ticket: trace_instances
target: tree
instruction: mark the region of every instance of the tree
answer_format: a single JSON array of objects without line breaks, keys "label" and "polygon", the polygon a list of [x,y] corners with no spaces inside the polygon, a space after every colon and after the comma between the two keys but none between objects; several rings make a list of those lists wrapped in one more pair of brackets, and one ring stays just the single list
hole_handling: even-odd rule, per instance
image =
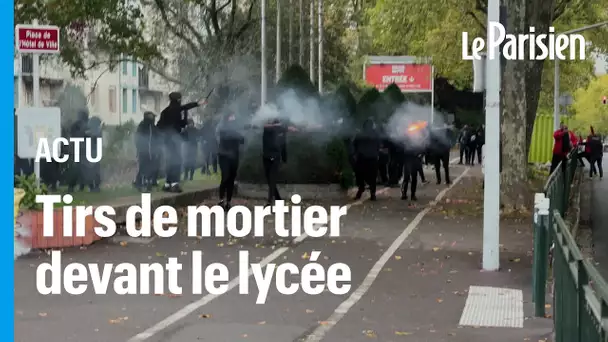
[{"label": "tree", "polygon": [[596,133],[603,135],[608,135],[608,104],[603,104],[602,99],[608,95],[608,74],[597,78],[593,79],[586,88],[582,88],[576,91],[574,97],[574,102],[572,107],[575,113],[574,121],[572,125],[572,129],[577,129],[583,132],[588,131],[589,127],[593,126]]},{"label": "tree", "polygon": [[14,19],[16,23],[30,23],[37,18],[39,25],[47,24],[59,26],[61,31],[60,57],[75,77],[84,77],[87,71],[104,66],[105,64],[114,65],[119,63],[123,54],[128,54],[131,58],[141,61],[147,62],[161,58],[160,52],[155,44],[145,39],[144,32],[146,28],[141,10],[136,2],[113,0],[15,0],[15,6]]}]

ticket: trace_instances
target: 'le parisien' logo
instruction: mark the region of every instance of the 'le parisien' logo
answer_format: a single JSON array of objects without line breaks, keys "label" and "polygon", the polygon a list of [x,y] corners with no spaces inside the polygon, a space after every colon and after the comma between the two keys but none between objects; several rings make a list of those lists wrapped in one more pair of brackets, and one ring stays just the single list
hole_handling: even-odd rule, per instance
[{"label": "'le parisien' logo", "polygon": [[[504,43],[502,50],[503,57],[508,60],[543,60],[547,59],[552,60],[584,60],[586,56],[586,45],[585,38],[579,34],[573,34],[569,35],[561,34],[556,35],[554,27],[549,27],[549,34],[540,34],[536,35],[534,26],[529,28],[529,33],[516,35],[512,34],[506,34],[506,29],[500,22],[490,22],[489,25],[488,45],[483,38],[477,37],[469,44],[469,36],[468,32],[462,32],[462,56],[463,60],[478,60],[482,59],[480,53],[487,49],[487,58],[492,59],[496,58],[494,49]],[[570,52],[568,56],[563,53],[566,51]],[[471,49],[469,52],[469,45]]]}]

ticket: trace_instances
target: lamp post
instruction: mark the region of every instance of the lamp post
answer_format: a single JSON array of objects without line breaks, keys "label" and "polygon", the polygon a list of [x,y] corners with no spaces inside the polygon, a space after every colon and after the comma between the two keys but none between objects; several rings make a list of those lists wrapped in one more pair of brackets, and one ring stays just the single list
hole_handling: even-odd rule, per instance
[{"label": "lamp post", "polygon": [[[560,104],[559,100],[560,94],[560,77],[559,60],[557,59],[555,60],[554,75],[554,130],[557,130],[561,121],[560,116]],[[608,25],[608,21],[603,22],[578,28],[561,33],[561,34],[566,35],[573,34],[585,31],[603,26]]]}]

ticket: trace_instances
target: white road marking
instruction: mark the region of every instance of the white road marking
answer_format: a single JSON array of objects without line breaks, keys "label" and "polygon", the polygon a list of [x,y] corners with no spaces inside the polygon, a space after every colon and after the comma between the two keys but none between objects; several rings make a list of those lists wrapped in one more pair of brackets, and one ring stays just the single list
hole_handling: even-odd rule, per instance
[{"label": "white road marking", "polygon": [[[208,294],[196,301],[189,304],[168,317],[142,332],[129,339],[127,342],[138,342],[145,341],[179,321],[220,296],[222,295],[218,295]],[[289,247],[281,247],[263,259],[259,263],[262,268],[276,259],[289,250]],[[226,294],[234,288],[237,287],[240,281],[240,277],[236,277],[228,283],[228,290],[222,294]],[[298,244],[308,237],[308,235],[304,234],[297,237],[291,242],[294,244]],[[368,197],[345,205],[349,208],[355,205],[361,204],[370,198]],[[389,188],[382,188],[377,191],[377,195],[383,193],[389,190]],[[249,269],[248,277],[251,277],[253,273],[252,268]]]},{"label": "white road marking", "polygon": [[514,289],[478,286],[470,286],[467,299],[458,325],[462,326],[495,327],[520,328],[524,328],[523,294],[522,290]]},{"label": "white road marking", "polygon": [[320,342],[325,336],[348,312],[365,294],[370,288],[386,264],[407,238],[420,223],[424,217],[447,193],[451,189],[467,174],[470,169],[468,166],[456,179],[451,185],[440,192],[436,197],[425,209],[418,213],[412,221],[404,230],[393,242],[372,268],[358,288],[352,293],[348,299],[341,303],[331,316],[327,319],[323,325],[319,325],[305,341],[308,342]]}]

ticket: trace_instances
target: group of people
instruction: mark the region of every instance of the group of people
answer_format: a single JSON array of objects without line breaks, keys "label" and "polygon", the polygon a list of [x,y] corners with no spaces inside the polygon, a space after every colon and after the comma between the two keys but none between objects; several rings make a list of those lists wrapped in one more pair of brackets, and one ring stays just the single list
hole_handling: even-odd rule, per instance
[{"label": "group of people", "polygon": [[477,128],[466,125],[461,130],[457,140],[458,141],[460,153],[459,164],[463,165],[463,156],[465,165],[475,165],[475,158],[478,164],[482,164],[482,148],[485,143],[485,127],[483,124]]},{"label": "group of people", "polygon": [[[434,166],[438,184],[442,183],[440,169],[444,168],[446,184],[450,184],[449,167],[449,157],[452,144],[452,131],[450,127],[430,127],[427,122],[423,121],[411,123],[404,127],[396,128],[400,133],[387,136],[382,129],[378,129],[372,119],[367,119],[364,123],[362,129],[352,138],[351,153],[351,163],[355,172],[355,176],[358,189],[355,199],[360,199],[365,190],[366,184],[369,188],[371,201],[376,200],[376,189],[378,174],[380,174],[380,180],[385,182],[389,186],[398,186],[401,179],[401,198],[406,201],[409,197],[413,202],[417,200],[416,194],[419,174],[424,183],[423,162],[431,162]],[[410,192],[408,198],[408,187]]]},{"label": "group of people", "polygon": [[585,139],[581,136],[577,137],[575,133],[568,129],[567,125],[562,122],[558,130],[553,133],[554,140],[553,153],[550,170],[551,174],[560,164],[562,168],[566,168],[566,163],[564,162],[572,151],[577,151],[576,155],[580,166],[584,166],[585,158],[589,164],[589,178],[599,174],[600,179],[603,178],[603,169],[602,165],[603,155],[603,145],[601,136],[595,133],[593,127],[590,127],[589,135]]},{"label": "group of people", "polygon": [[[85,148],[81,146],[77,148],[73,145],[63,147],[62,154],[70,156],[66,163],[60,163],[56,161],[40,161],[41,181],[52,191],[56,190],[59,184],[63,184],[68,186],[68,191],[73,192],[78,190],[83,191],[86,187],[92,192],[99,192],[101,189],[102,178],[101,177],[101,167],[99,163],[87,161]],[[62,130],[62,137],[79,138],[91,138],[91,149],[94,155],[97,150],[97,138],[102,137],[102,123],[100,119],[96,117],[90,118],[87,110],[82,110],[77,113],[77,117],[75,121]],[[17,133],[16,129],[18,117],[15,114],[15,151],[14,174],[17,176],[22,174],[29,175],[34,173],[34,168],[33,159],[23,159],[18,157],[17,152]],[[76,153],[79,155],[80,162],[74,162]]]}]

